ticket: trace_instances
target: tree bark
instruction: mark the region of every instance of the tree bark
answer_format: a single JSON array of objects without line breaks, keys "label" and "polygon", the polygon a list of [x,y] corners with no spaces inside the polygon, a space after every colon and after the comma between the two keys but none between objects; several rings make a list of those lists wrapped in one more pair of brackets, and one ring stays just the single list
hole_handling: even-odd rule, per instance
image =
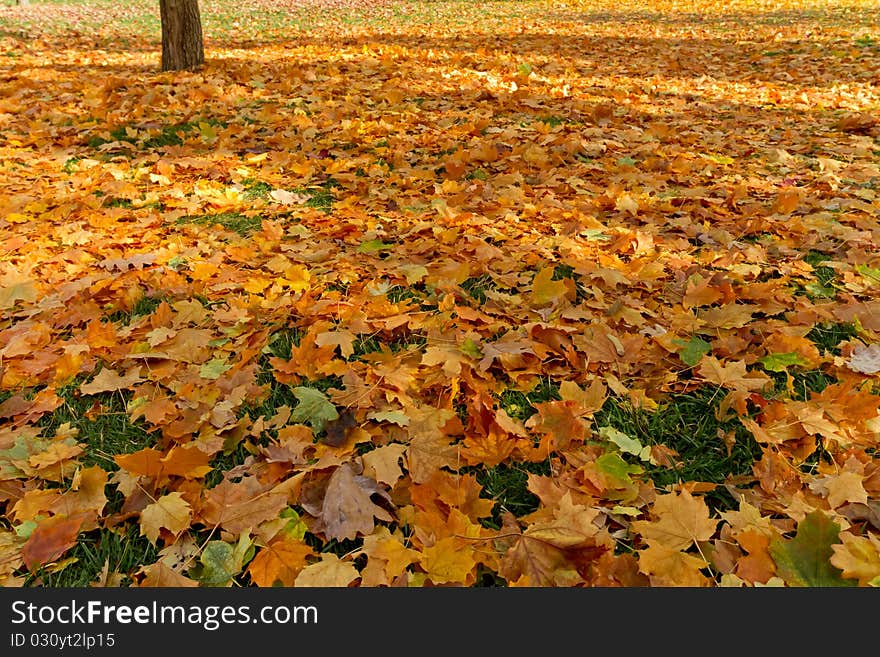
[{"label": "tree bark", "polygon": [[204,52],[202,28],[198,0],[160,0],[160,12],[162,39],[162,55],[161,66],[163,71],[168,71],[200,68],[204,63]]}]

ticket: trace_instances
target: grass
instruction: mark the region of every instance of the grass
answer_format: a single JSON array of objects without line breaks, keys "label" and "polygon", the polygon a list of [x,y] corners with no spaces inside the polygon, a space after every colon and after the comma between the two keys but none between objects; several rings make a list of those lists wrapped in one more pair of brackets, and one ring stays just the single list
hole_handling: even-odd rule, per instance
[{"label": "grass", "polygon": [[528,479],[530,474],[550,476],[550,464],[548,460],[536,463],[503,463],[489,468],[481,467],[466,468],[462,471],[474,474],[478,483],[483,487],[483,496],[495,502],[491,516],[480,520],[484,526],[495,529],[500,529],[502,521],[501,514],[510,513],[518,518],[526,515],[538,509],[540,499],[528,489]]},{"label": "grass", "polygon": [[85,451],[81,459],[83,466],[97,465],[108,471],[119,469],[112,457],[119,454],[131,453],[155,444],[155,436],[147,431],[147,426],[140,421],[132,423],[125,408],[131,393],[118,392],[83,395],[78,392],[81,381],[77,380],[55,391],[64,402],[50,415],[43,416],[39,423],[47,434],[52,434],[65,422],[78,431],[77,440],[85,445]]},{"label": "grass", "polygon": [[[716,408],[724,395],[723,391],[704,389],[697,392],[673,395],[654,412],[637,408],[617,398],[609,398],[595,417],[595,424],[599,427],[608,426],[640,441],[643,446],[663,445],[675,451],[680,465],[669,467],[640,463],[658,488],[683,482],[694,481],[722,484],[731,476],[750,474],[755,461],[761,456],[761,449],[752,436],[737,419],[720,421],[716,416]],[[734,508],[739,504],[721,485],[706,495],[706,502],[719,511]],[[724,434],[736,439],[729,451],[722,438]],[[635,457],[627,454],[627,459],[634,462]]]},{"label": "grass", "polygon": [[151,315],[159,305],[164,301],[170,302],[172,297],[162,294],[155,294],[153,295],[144,295],[138,299],[130,310],[117,310],[112,312],[106,316],[107,321],[128,325],[132,323],[136,318]]},{"label": "grass", "polygon": [[219,225],[225,229],[245,237],[260,229],[262,222],[262,217],[257,215],[253,216],[249,216],[238,212],[222,212],[216,214],[190,215],[181,217],[175,222],[179,225],[186,224],[192,224],[208,226],[214,226]]}]

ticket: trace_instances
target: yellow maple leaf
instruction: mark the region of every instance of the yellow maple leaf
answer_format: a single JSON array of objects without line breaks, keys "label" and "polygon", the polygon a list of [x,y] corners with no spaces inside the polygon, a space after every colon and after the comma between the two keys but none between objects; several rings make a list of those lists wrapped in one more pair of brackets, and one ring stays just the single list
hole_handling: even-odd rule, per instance
[{"label": "yellow maple leaf", "polygon": [[706,587],[711,585],[711,580],[700,571],[709,565],[703,558],[671,548],[660,543],[649,542],[649,547],[643,550],[638,551],[640,571],[650,576],[654,586],[677,587]]},{"label": "yellow maple leaf", "polygon": [[169,531],[172,535],[176,536],[190,525],[192,516],[191,506],[182,496],[181,492],[173,492],[159,498],[153,503],[146,506],[141,512],[141,535],[146,537],[155,545],[163,528]]},{"label": "yellow maple leaf", "polygon": [[880,586],[880,538],[871,534],[864,536],[855,536],[847,532],[840,534],[841,543],[831,545],[833,553],[830,559],[831,564],[840,569],[844,578],[859,579],[859,586]]},{"label": "yellow maple leaf", "polygon": [[702,498],[692,496],[686,488],[680,492],[657,496],[651,512],[656,519],[649,521],[633,521],[630,526],[645,539],[673,550],[683,550],[700,541],[708,540],[713,536],[718,520],[711,519],[709,510]]},{"label": "yellow maple leaf", "polygon": [[451,583],[470,584],[473,578],[473,572],[476,566],[473,548],[462,544],[461,540],[454,537],[447,537],[438,541],[433,545],[424,549],[419,562],[426,572],[429,579],[436,584]]},{"label": "yellow maple leaf", "polygon": [[323,553],[321,557],[321,561],[308,565],[299,573],[294,581],[294,587],[322,587],[345,588],[360,577],[360,573],[350,561],[344,561],[334,554]]}]

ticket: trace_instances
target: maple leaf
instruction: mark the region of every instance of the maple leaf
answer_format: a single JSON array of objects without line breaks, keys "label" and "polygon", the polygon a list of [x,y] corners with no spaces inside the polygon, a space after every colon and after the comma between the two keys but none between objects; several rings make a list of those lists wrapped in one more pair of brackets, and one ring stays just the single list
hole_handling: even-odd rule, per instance
[{"label": "maple leaf", "polygon": [[706,587],[711,585],[709,578],[700,571],[710,565],[701,557],[678,550],[666,544],[648,540],[648,548],[638,551],[640,571],[652,577],[652,584],[656,586],[676,587]]},{"label": "maple leaf", "polygon": [[264,487],[252,477],[247,477],[236,483],[225,480],[210,490],[207,494],[201,510],[201,520],[208,525],[221,527],[233,534],[238,535],[258,525],[264,521],[275,518],[287,504],[287,497],[285,493]]},{"label": "maple leaf", "polygon": [[737,542],[748,554],[738,559],[736,565],[736,574],[746,581],[753,583],[768,583],[776,573],[776,566],[769,552],[770,539],[772,535],[753,528],[740,532],[737,536]]},{"label": "maple leaf", "polygon": [[759,391],[766,387],[771,381],[767,375],[761,372],[747,372],[746,365],[744,361],[737,361],[724,365],[716,358],[712,356],[705,356],[696,371],[701,376],[707,381],[717,385],[735,390]]},{"label": "maple leaf", "polygon": [[18,301],[31,302],[36,300],[38,292],[34,280],[27,278],[10,283],[4,281],[3,287],[0,287],[0,309],[11,309]]},{"label": "maple leaf", "polygon": [[199,565],[192,570],[201,584],[205,586],[219,587],[231,585],[233,577],[240,571],[236,560],[234,547],[225,541],[213,540],[206,544],[199,558]]},{"label": "maple leaf", "polygon": [[795,537],[791,539],[772,537],[769,551],[776,565],[778,574],[789,586],[823,587],[854,586],[855,582],[841,578],[841,571],[830,562],[834,554],[833,545],[839,543],[840,526],[820,510],[815,510],[806,515],[798,524]]},{"label": "maple leaf", "polygon": [[156,563],[146,566],[140,571],[144,576],[139,585],[140,587],[149,588],[195,588],[199,586],[199,582],[189,578],[179,573],[160,561]]},{"label": "maple leaf", "polygon": [[525,426],[548,436],[553,442],[553,450],[564,450],[574,443],[582,442],[590,432],[587,424],[582,418],[584,408],[573,401],[562,400],[537,403],[533,405],[538,412],[527,421]]},{"label": "maple leaf", "polygon": [[532,284],[532,299],[535,304],[540,306],[557,303],[565,299],[570,299],[574,297],[574,289],[573,282],[569,279],[553,280],[554,273],[552,268],[543,268],[536,274]]},{"label": "maple leaf", "polygon": [[25,566],[32,571],[38,567],[56,560],[75,544],[78,533],[88,516],[84,513],[71,517],[53,516],[39,522],[24,545],[21,550],[21,557]]},{"label": "maple leaf", "polygon": [[[381,578],[377,577],[378,581],[386,584],[396,577],[400,575],[412,564],[417,562],[420,557],[420,553],[404,545],[403,537],[399,535],[399,531],[392,534],[387,527],[379,525],[371,535],[364,537],[361,552],[368,556],[368,564],[378,564],[382,572]],[[361,574],[366,578],[369,573],[365,570]]]},{"label": "maple leaf", "polygon": [[130,388],[135,384],[142,381],[139,372],[140,368],[136,366],[130,368],[125,374],[121,376],[113,370],[105,367],[95,377],[91,382],[80,386],[80,393],[88,395]]},{"label": "maple leaf", "polygon": [[713,536],[718,521],[711,518],[708,507],[702,498],[692,496],[688,489],[682,489],[681,492],[659,495],[656,499],[651,512],[655,519],[650,521],[638,520],[631,523],[632,530],[640,534],[647,540],[675,551],[684,550],[702,541],[708,540]]},{"label": "maple leaf", "polygon": [[473,573],[476,568],[476,561],[473,547],[464,544],[461,540],[454,537],[446,537],[438,541],[433,545],[424,549],[420,558],[419,562],[430,580],[437,584],[452,583],[471,584],[474,578]]},{"label": "maple leaf", "polygon": [[868,345],[859,344],[854,348],[845,362],[848,367],[854,371],[865,374],[875,374],[880,372],[880,344],[875,343]]},{"label": "maple leaf", "polygon": [[322,554],[320,561],[306,566],[297,576],[293,583],[295,587],[311,587],[342,588],[347,587],[360,577],[360,573],[350,561],[344,561],[334,554]]},{"label": "maple leaf", "polygon": [[153,503],[145,507],[141,512],[141,535],[146,536],[152,544],[156,545],[162,529],[168,530],[174,538],[190,525],[192,516],[190,503],[183,499],[181,492],[172,492],[159,498]]},{"label": "maple leaf", "polygon": [[288,535],[282,535],[275,538],[265,546],[260,548],[246,570],[256,586],[269,587],[277,585],[286,586],[293,586],[298,575],[308,564],[307,559],[315,554],[313,549],[301,540]]},{"label": "maple leaf", "polygon": [[189,479],[198,479],[205,476],[213,469],[209,463],[213,456],[193,445],[173,446],[167,453],[159,459],[161,466],[161,474],[167,476],[177,476]]},{"label": "maple leaf", "polygon": [[880,586],[880,540],[876,535],[856,536],[844,531],[840,536],[841,543],[835,543],[831,545],[833,553],[829,560],[832,565],[841,571],[841,576],[848,579],[857,579],[860,586]]},{"label": "maple leaf", "polygon": [[321,517],[328,537],[339,540],[355,538],[359,534],[371,534],[374,528],[374,518],[391,521],[393,518],[388,511],[373,502],[370,496],[378,495],[387,499],[387,495],[374,479],[357,473],[351,463],[345,463],[335,469],[327,485],[321,509]]},{"label": "maple leaf", "polygon": [[[505,548],[498,573],[505,578],[511,586],[542,587],[560,587],[571,586],[581,583],[583,580],[569,561],[564,550],[540,539],[522,535],[517,531],[518,537],[513,540],[512,545]],[[514,525],[507,525],[508,530]]]},{"label": "maple leaf", "polygon": [[401,466],[401,461],[406,453],[407,445],[395,443],[374,449],[363,456],[364,472],[378,482],[392,487],[404,475]]},{"label": "maple leaf", "polygon": [[316,434],[322,432],[326,424],[339,418],[339,414],[335,406],[329,400],[325,394],[318,390],[300,386],[293,388],[292,392],[299,402],[292,412],[290,418],[292,422],[308,423]]},{"label": "maple leaf", "polygon": [[558,506],[554,511],[553,519],[532,524],[523,532],[523,536],[529,537],[544,541],[559,548],[570,548],[587,544],[593,546],[600,528],[594,521],[600,514],[600,510],[573,503],[571,492],[566,492],[560,500]]}]

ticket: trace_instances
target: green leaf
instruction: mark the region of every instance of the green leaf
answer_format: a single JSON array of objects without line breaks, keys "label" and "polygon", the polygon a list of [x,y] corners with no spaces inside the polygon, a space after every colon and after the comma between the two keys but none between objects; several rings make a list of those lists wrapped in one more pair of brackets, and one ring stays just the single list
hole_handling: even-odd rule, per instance
[{"label": "green leaf", "polygon": [[293,389],[294,396],[299,400],[299,404],[295,407],[290,417],[290,421],[297,423],[306,423],[310,425],[315,433],[320,433],[328,422],[338,419],[339,415],[335,407],[323,393],[316,389],[301,386]]},{"label": "green leaf", "polygon": [[821,285],[821,284],[811,282],[805,285],[804,289],[808,296],[812,298],[836,298],[837,292],[834,288]]},{"label": "green leaf", "polygon": [[205,586],[221,587],[229,584],[237,571],[235,550],[232,545],[220,540],[211,540],[205,547],[200,557],[200,565],[193,570],[193,576]]},{"label": "green leaf", "polygon": [[471,338],[466,338],[459,348],[462,353],[472,358],[477,359],[482,358],[483,354],[478,344],[474,342]]},{"label": "green leaf", "polygon": [[694,366],[698,364],[704,355],[710,353],[711,349],[711,344],[697,337],[692,337],[688,342],[680,339],[674,339],[673,343],[683,348],[677,353],[682,361],[689,366]]},{"label": "green leaf", "polygon": [[617,445],[621,451],[638,456],[643,451],[643,446],[639,440],[628,435],[610,426],[604,426],[599,428],[599,436]]},{"label": "green leaf", "polygon": [[808,366],[809,364],[798,354],[794,352],[782,353],[770,354],[759,359],[759,361],[767,371],[780,372],[786,371],[787,367],[796,365],[799,366]]},{"label": "green leaf", "polygon": [[38,524],[34,519],[24,521],[20,524],[14,527],[14,530],[17,536],[25,539],[29,538],[33,531],[37,528]]},{"label": "green leaf", "polygon": [[871,268],[866,265],[859,264],[855,266],[855,271],[864,277],[875,282],[880,283],[880,269]]},{"label": "green leaf", "polygon": [[840,526],[819,510],[815,510],[806,516],[799,522],[795,538],[788,540],[778,537],[772,538],[769,547],[769,551],[777,567],[777,573],[789,586],[808,587],[835,587],[856,586],[856,581],[841,578],[842,571],[833,566],[830,562],[833,552],[832,545],[839,543]]},{"label": "green leaf", "polygon": [[411,418],[401,411],[380,411],[369,414],[367,418],[381,422],[383,421],[395,424],[402,427],[408,426],[411,422]]},{"label": "green leaf", "polygon": [[628,464],[617,452],[609,452],[596,459],[595,464],[596,468],[603,476],[607,483],[608,489],[604,494],[609,499],[627,501],[634,500],[638,495],[638,484],[631,479],[631,475],[644,472],[641,466]]},{"label": "green leaf", "polygon": [[293,539],[299,540],[303,540],[308,530],[308,525],[304,522],[296,511],[292,507],[288,507],[280,512],[280,517],[288,519],[281,531],[287,536]]},{"label": "green leaf", "polygon": [[203,379],[215,380],[219,378],[219,377],[232,366],[226,363],[225,359],[215,358],[203,364],[200,368],[199,374]]},{"label": "green leaf", "polygon": [[360,244],[357,250],[360,253],[371,253],[392,248],[395,244],[385,243],[381,240],[375,238],[374,240],[366,241]]}]

